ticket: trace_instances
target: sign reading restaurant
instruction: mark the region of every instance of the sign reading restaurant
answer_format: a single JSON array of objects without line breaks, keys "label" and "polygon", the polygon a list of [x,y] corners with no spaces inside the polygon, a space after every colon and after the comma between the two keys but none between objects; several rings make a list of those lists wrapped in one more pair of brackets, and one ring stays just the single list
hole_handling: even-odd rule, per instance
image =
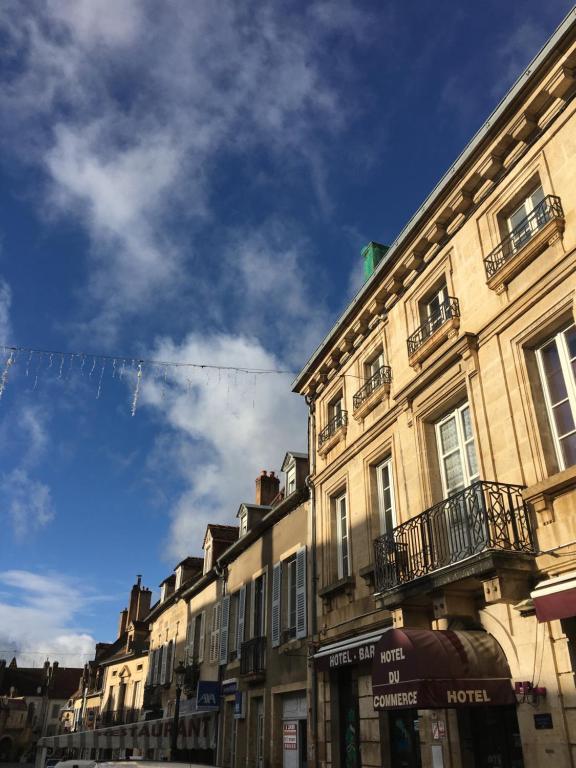
[{"label": "sign reading restaurant", "polygon": [[484,705],[506,705],[515,703],[515,696],[511,685],[509,668],[502,650],[493,637],[487,633],[477,631],[461,632],[434,630],[406,629],[386,631],[374,648],[372,673],[373,704],[375,709],[426,708],[441,708]]}]

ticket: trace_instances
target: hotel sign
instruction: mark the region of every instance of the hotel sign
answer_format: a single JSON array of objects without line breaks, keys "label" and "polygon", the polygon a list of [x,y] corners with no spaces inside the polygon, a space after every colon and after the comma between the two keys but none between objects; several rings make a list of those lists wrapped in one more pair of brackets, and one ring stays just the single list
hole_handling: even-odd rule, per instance
[{"label": "hotel sign", "polygon": [[355,647],[351,647],[341,650],[336,650],[323,656],[317,657],[317,668],[321,671],[328,671],[342,667],[367,663],[371,663],[374,656],[376,641],[374,640]]},{"label": "hotel sign", "polygon": [[515,703],[515,696],[511,685],[507,663],[501,649],[489,634],[481,632],[460,632],[407,629],[387,631],[375,646],[372,671],[373,705],[376,710],[412,708],[442,708],[489,705],[506,705]]}]

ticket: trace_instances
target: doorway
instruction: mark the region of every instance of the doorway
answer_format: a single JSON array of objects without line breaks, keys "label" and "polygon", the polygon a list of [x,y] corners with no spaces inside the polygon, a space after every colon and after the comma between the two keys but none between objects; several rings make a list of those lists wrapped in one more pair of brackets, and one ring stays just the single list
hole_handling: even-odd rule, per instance
[{"label": "doorway", "polygon": [[463,768],[524,768],[524,764],[516,708],[516,706],[464,708],[457,710]]},{"label": "doorway", "polygon": [[388,718],[391,766],[395,768],[422,768],[421,757],[418,713],[416,709],[394,710],[388,713]]}]

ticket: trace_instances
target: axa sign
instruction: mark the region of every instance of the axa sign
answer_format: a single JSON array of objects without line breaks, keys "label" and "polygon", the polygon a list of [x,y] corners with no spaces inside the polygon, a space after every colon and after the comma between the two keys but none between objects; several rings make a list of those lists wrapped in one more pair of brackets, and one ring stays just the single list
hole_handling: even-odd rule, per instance
[{"label": "axa sign", "polygon": [[201,680],[198,682],[197,695],[197,710],[219,710],[221,693],[220,690],[220,684],[216,681],[205,681]]}]

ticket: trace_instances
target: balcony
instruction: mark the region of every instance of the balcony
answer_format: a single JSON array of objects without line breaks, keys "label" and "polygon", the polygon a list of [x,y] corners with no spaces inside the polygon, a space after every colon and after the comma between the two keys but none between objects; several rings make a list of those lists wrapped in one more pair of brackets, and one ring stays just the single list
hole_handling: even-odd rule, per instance
[{"label": "balcony", "polygon": [[488,256],[484,261],[488,287],[498,292],[502,291],[509,281],[531,261],[540,252],[559,238],[563,234],[565,223],[564,214],[560,198],[553,195],[547,195],[534,209]]},{"label": "balcony", "polygon": [[241,643],[240,675],[254,679],[260,679],[264,677],[266,672],[266,649],[267,641],[266,637],[258,637]]},{"label": "balcony", "polygon": [[528,510],[522,496],[522,486],[483,481],[476,481],[470,486],[444,500],[378,538],[374,541],[376,590],[381,593],[390,590],[487,551],[530,554],[534,552]]},{"label": "balcony", "polygon": [[143,701],[143,709],[153,711],[162,711],[162,697],[161,692],[162,690],[160,685],[155,685],[147,684],[144,686]]},{"label": "balcony", "polygon": [[391,368],[388,366],[381,366],[353,396],[353,415],[356,420],[361,420],[380,402],[389,394],[391,379]]},{"label": "balcony", "polygon": [[409,362],[411,366],[419,366],[425,358],[448,338],[456,334],[460,324],[460,311],[458,298],[449,297],[439,306],[438,310],[429,316],[426,320],[407,340]]},{"label": "balcony", "polygon": [[330,420],[324,429],[318,434],[318,452],[323,456],[336,445],[346,434],[348,422],[348,412],[343,410],[334,415]]}]

